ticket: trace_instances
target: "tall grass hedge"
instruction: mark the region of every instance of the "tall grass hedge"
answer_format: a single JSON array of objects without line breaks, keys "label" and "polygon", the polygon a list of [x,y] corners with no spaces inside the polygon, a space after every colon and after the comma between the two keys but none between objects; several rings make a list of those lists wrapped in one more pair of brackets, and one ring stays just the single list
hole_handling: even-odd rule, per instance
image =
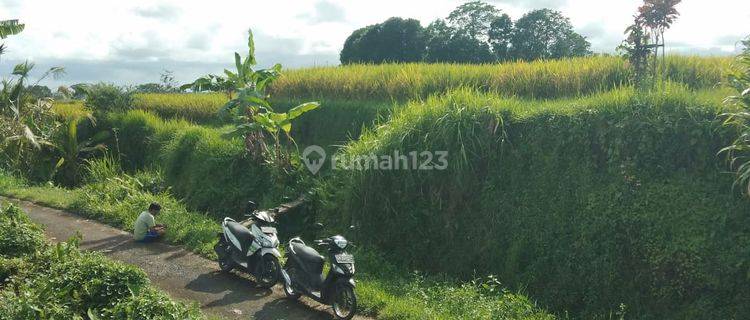
[{"label": "tall grass hedge", "polygon": [[121,114],[115,114],[108,120],[116,132],[117,139],[111,147],[120,155],[124,168],[129,171],[151,167],[162,168],[166,182],[177,196],[184,198],[185,203],[192,208],[201,211],[208,211],[219,216],[226,214],[239,215],[249,200],[263,201],[272,189],[269,170],[267,166],[252,159],[245,151],[241,140],[224,138],[219,130],[195,125],[182,120],[164,120],[153,114],[140,110],[136,110]]},{"label": "tall grass hedge", "polygon": [[341,228],[350,224],[359,226],[358,241],[378,248],[406,266],[434,272],[444,272],[468,278],[478,274],[496,274],[501,282],[523,290],[549,308],[585,318],[604,317],[624,307],[630,317],[649,319],[750,318],[750,277],[747,250],[750,245],[750,205],[732,189],[732,176],[723,173],[725,164],[715,154],[732,136],[716,117],[721,111],[721,91],[696,93],[674,84],[663,93],[641,96],[626,88],[582,99],[537,103],[482,94],[472,90],[459,90],[401,108],[389,122],[364,133],[360,140],[347,146],[341,156],[383,155],[413,151],[449,151],[449,164],[447,170],[361,170],[339,171],[319,187],[320,215],[328,224]]}]

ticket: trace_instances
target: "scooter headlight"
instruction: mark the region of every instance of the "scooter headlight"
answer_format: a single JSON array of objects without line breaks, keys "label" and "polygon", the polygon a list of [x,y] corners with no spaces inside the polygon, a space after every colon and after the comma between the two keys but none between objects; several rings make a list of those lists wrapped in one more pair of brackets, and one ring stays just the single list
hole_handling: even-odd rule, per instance
[{"label": "scooter headlight", "polygon": [[345,249],[348,244],[348,242],[347,240],[342,238],[337,238],[339,239],[334,239],[334,242],[337,247],[341,249]]}]

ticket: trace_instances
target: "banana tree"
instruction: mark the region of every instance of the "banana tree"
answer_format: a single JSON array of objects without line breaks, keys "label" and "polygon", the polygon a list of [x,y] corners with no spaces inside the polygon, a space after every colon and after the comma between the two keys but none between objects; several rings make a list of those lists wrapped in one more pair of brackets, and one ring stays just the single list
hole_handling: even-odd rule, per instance
[{"label": "banana tree", "polygon": [[44,143],[57,153],[58,158],[52,171],[52,178],[59,173],[63,184],[70,186],[76,185],[80,179],[80,164],[82,159],[94,152],[107,150],[104,141],[110,137],[109,131],[101,131],[82,141],[79,140],[78,129],[83,120],[88,121],[95,127],[95,119],[90,115],[83,116],[77,115],[67,118],[65,124],[53,142],[46,142]]},{"label": "banana tree", "polygon": [[263,154],[268,152],[268,146],[264,137],[269,136],[273,139],[274,155],[277,163],[283,166],[289,164],[289,157],[281,142],[281,131],[289,141],[294,142],[290,134],[293,120],[305,113],[319,107],[318,102],[308,102],[291,109],[287,112],[274,112],[265,89],[281,75],[282,66],[277,64],[270,68],[256,70],[252,69],[257,63],[255,55],[255,45],[252,31],[248,30],[248,53],[244,60],[238,52],[234,54],[235,71],[224,69],[224,76],[208,75],[181,87],[181,89],[191,89],[195,91],[211,90],[228,92],[230,99],[220,110],[220,114],[231,116],[236,125],[228,134],[244,137],[246,149],[257,159]]}]

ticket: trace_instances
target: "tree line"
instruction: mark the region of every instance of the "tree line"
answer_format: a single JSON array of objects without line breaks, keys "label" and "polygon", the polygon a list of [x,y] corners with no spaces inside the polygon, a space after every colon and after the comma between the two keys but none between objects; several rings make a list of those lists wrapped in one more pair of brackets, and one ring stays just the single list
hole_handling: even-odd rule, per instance
[{"label": "tree line", "polygon": [[514,22],[511,17],[492,5],[479,1],[472,1],[459,6],[444,19],[437,19],[424,28],[418,20],[393,17],[383,22],[356,30],[348,37],[340,54],[341,64],[362,63],[412,62],[424,61],[431,62],[464,63],[490,63],[499,61],[549,59],[591,55],[590,44],[585,37],[575,32],[569,19],[557,11],[549,9],[541,9],[530,11]]}]

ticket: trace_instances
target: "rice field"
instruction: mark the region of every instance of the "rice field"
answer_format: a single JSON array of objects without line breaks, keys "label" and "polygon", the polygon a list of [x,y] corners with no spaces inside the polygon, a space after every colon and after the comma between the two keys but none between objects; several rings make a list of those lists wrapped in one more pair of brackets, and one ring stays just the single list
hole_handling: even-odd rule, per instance
[{"label": "rice field", "polygon": [[177,93],[173,94],[167,93],[149,93],[145,94],[135,94],[133,108],[140,109],[153,112],[165,118],[182,118],[193,122],[202,123],[217,122],[217,112],[228,100],[227,95],[220,93],[201,93],[187,94]]},{"label": "rice field", "polygon": [[[445,64],[423,64],[352,65],[333,67],[314,67],[287,71],[272,87],[272,96],[295,99],[308,98],[317,99],[328,98],[359,100],[397,100],[402,101],[419,98],[426,98],[432,94],[443,93],[459,87],[470,87],[480,91],[494,93],[509,97],[537,99],[550,99],[581,96],[606,91],[628,84],[631,74],[624,59],[612,56],[601,56],[558,60],[479,65]],[[724,68],[729,66],[731,59],[722,57],[671,56],[667,58],[665,73],[668,80],[683,83],[693,89],[714,87],[721,81]]]}]

